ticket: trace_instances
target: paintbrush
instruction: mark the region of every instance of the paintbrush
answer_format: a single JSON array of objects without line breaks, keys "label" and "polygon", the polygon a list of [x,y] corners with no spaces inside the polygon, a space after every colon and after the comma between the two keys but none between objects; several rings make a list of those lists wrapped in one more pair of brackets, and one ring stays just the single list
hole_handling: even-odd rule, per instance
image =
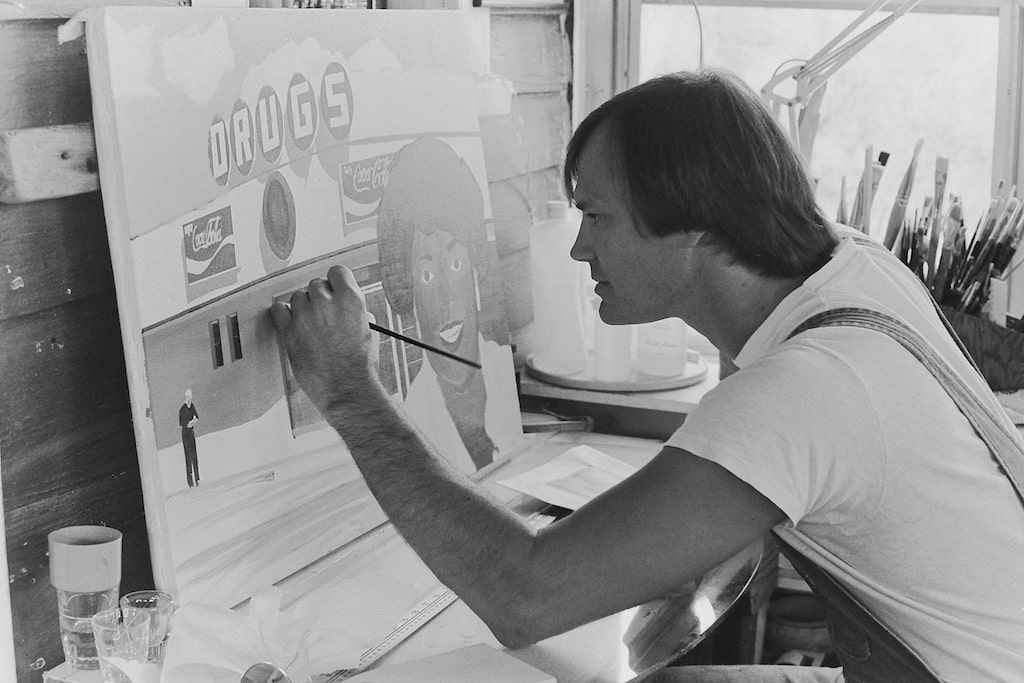
[{"label": "paintbrush", "polygon": [[883,242],[886,247],[891,249],[904,220],[906,210],[913,186],[916,170],[917,160],[924,142],[923,138],[919,139],[915,145],[911,162],[905,173],[897,194],[897,198],[892,209]]},{"label": "paintbrush", "polygon": [[418,340],[381,326],[371,322],[369,325],[370,328],[380,333],[397,339],[431,352],[468,365],[477,369],[481,369],[481,365],[476,362],[437,348]]},{"label": "paintbrush", "polygon": [[[949,278],[950,269],[953,267],[957,241],[962,225],[962,209],[958,197],[952,194],[949,212],[945,222],[945,226],[942,231],[942,245],[935,268],[935,276],[931,286],[933,296],[937,302],[942,303],[945,297]],[[937,233],[939,226],[934,226]]]},{"label": "paintbrush", "polygon": [[931,230],[928,247],[927,264],[927,276],[926,283],[930,288],[934,283],[937,267],[938,250],[943,228],[941,217],[942,206],[948,174],[948,159],[938,156],[935,167],[935,191],[932,209]]}]

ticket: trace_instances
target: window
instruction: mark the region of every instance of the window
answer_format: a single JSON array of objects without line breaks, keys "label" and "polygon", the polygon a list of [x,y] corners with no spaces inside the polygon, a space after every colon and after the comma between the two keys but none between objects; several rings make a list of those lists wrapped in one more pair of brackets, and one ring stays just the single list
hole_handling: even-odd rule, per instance
[{"label": "window", "polygon": [[[995,181],[1017,182],[1017,91],[1020,9],[1010,0],[923,0],[913,11],[897,19],[828,79],[810,164],[822,208],[835,218],[843,176],[846,180],[845,202],[850,210],[864,165],[866,148],[871,145],[874,159],[883,151],[890,155],[873,203],[870,234],[881,239],[898,188],[919,139],[924,139],[907,216],[922,208],[924,198],[933,196],[936,157],[948,158],[948,177],[944,205],[948,208],[950,194],[960,195],[969,232],[989,203]],[[757,91],[780,69],[813,55],[858,17],[866,3],[831,0],[712,0],[700,3],[699,16],[688,0],[619,0],[606,18],[593,6],[579,12],[584,25],[586,60],[600,42],[594,32],[610,26],[616,48],[608,86],[596,82],[592,67],[586,67],[587,92],[607,95],[662,73],[699,67],[702,35],[704,64],[732,70]],[[855,35],[890,14],[881,10],[862,23],[851,35]]]},{"label": "window", "polygon": [[211,347],[213,367],[218,368],[224,366],[224,357],[222,340],[221,335],[220,320],[214,320],[209,322],[209,327]]},{"label": "window", "polygon": [[237,312],[229,315],[227,319],[231,342],[231,358],[232,362],[239,360],[243,357],[242,352],[242,346]]}]

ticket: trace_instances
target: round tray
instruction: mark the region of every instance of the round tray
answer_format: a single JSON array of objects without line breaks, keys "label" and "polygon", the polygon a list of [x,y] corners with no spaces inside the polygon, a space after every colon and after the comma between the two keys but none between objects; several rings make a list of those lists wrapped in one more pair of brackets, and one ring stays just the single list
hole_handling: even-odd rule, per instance
[{"label": "round tray", "polygon": [[689,350],[687,354],[688,361],[682,374],[670,377],[658,377],[644,374],[635,369],[631,371],[630,377],[621,381],[609,381],[594,379],[592,357],[588,355],[586,368],[581,372],[570,375],[558,375],[537,369],[532,362],[532,357],[526,360],[525,365],[528,374],[539,380],[563,387],[595,391],[624,392],[661,391],[682,388],[696,384],[704,379],[708,371],[707,364],[698,351]]}]

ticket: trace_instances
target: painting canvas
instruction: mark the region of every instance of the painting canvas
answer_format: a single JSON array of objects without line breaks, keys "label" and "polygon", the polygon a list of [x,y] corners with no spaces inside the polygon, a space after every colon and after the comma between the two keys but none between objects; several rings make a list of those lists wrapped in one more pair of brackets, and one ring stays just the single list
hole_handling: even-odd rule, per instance
[{"label": "painting canvas", "polygon": [[111,7],[89,11],[86,34],[100,173],[120,313],[156,582],[185,601],[230,607],[345,544],[386,520],[341,441],[296,384],[268,314],[269,306],[340,263],[353,270],[378,323],[482,364],[481,371],[383,335],[380,339],[380,379],[438,450],[471,476],[500,459],[523,440],[509,338],[504,319],[486,173],[467,52],[467,31],[459,12],[232,10],[166,7]]}]

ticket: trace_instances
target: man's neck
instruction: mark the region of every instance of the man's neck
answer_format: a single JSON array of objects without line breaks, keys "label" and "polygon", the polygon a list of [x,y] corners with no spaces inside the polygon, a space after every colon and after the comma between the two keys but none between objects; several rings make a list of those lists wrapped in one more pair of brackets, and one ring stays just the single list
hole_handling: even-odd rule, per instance
[{"label": "man's neck", "polygon": [[704,301],[703,320],[693,322],[693,326],[704,335],[723,353],[731,359],[735,358],[754,332],[786,297],[802,283],[804,278],[790,278],[784,279],[769,277],[755,273],[744,267],[736,264],[722,266]]}]

